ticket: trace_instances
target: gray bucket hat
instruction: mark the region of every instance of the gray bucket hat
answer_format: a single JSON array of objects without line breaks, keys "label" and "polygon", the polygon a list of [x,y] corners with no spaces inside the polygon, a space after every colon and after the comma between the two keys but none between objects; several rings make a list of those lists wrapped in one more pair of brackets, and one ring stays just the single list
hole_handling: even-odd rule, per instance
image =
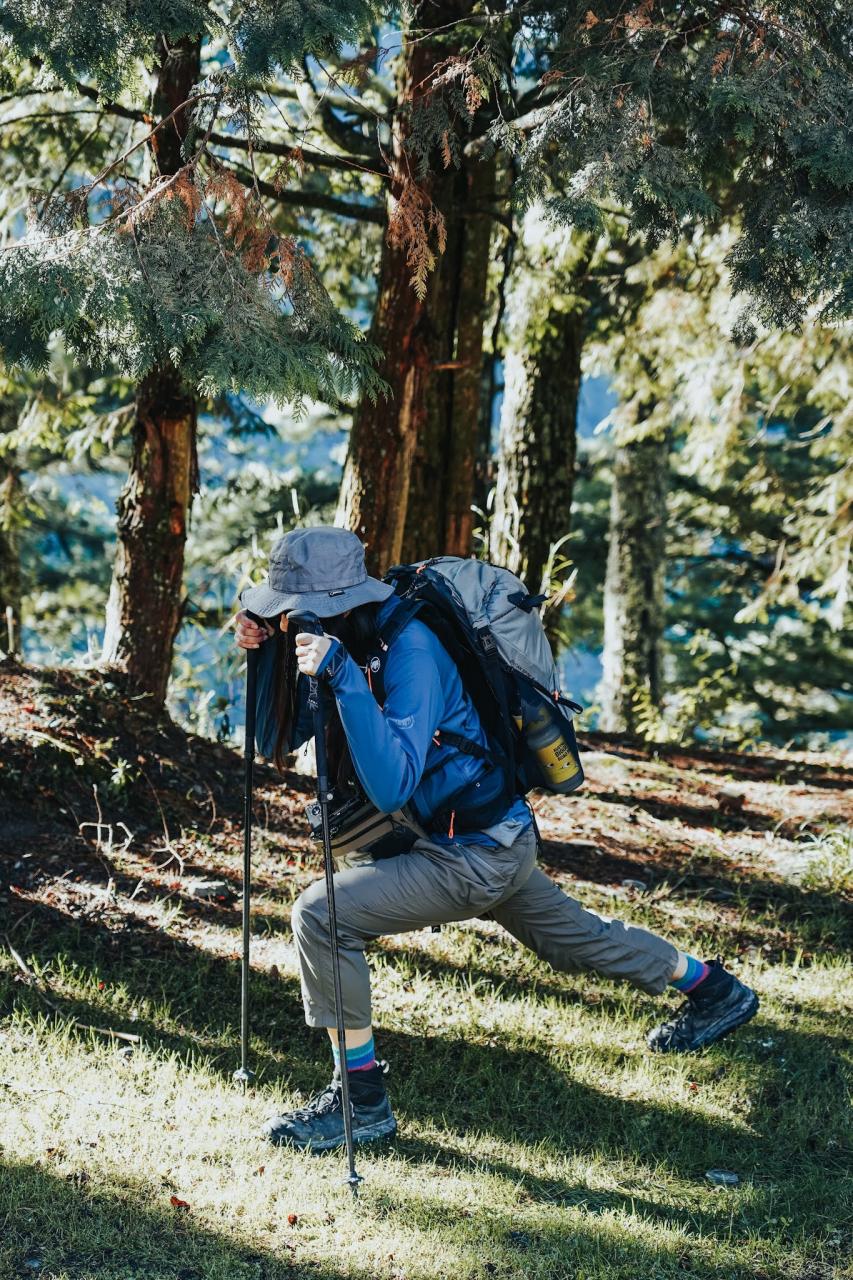
[{"label": "gray bucket hat", "polygon": [[297,609],[314,612],[320,618],[336,616],[361,604],[385,601],[393,592],[394,587],[366,574],[364,546],[356,535],[348,530],[322,526],[290,531],[274,544],[270,554],[268,584],[246,588],[239,597],[243,607],[263,617],[270,617]]}]

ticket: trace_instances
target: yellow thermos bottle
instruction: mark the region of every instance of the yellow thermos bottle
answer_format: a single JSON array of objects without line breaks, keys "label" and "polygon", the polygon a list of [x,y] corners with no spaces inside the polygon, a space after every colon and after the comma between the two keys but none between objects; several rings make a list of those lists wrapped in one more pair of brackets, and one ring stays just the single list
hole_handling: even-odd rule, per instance
[{"label": "yellow thermos bottle", "polygon": [[542,775],[543,784],[557,793],[567,793],[574,789],[581,768],[567,738],[561,729],[559,719],[548,705],[543,694],[524,694],[522,701],[523,736],[528,749],[536,756]]}]

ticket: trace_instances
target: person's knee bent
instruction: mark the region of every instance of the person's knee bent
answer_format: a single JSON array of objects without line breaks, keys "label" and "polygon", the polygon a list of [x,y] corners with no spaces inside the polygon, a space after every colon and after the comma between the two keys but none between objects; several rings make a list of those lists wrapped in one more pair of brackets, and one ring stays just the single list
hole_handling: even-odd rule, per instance
[{"label": "person's knee bent", "polygon": [[312,939],[327,939],[329,934],[328,919],[328,908],[325,883],[321,880],[315,882],[303,891],[294,905],[291,916],[291,925],[294,938],[299,948]]}]

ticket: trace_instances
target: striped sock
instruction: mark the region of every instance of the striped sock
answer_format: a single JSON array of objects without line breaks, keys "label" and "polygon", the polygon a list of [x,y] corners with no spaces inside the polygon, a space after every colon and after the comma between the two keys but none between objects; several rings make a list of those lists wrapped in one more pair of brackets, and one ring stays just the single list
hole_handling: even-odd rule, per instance
[{"label": "striped sock", "polygon": [[690,955],[686,955],[687,969],[683,976],[678,979],[671,979],[670,985],[672,985],[680,991],[686,993],[693,991],[710,973],[710,966]]},{"label": "striped sock", "polygon": [[[366,1070],[376,1066],[374,1038],[372,1037],[364,1044],[351,1048],[346,1049],[347,1071]],[[332,1044],[332,1050],[336,1069],[340,1069],[340,1053],[338,1045]]]}]

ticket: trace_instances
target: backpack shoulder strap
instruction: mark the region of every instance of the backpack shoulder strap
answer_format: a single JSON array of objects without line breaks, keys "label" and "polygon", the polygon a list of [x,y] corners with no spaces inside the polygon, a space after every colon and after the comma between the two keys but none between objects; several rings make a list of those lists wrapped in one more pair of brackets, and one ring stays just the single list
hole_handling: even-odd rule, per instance
[{"label": "backpack shoulder strap", "polygon": [[381,625],[378,634],[381,647],[385,650],[389,648],[405,626],[420,612],[423,602],[417,598],[410,598],[397,597],[394,605]]},{"label": "backpack shoulder strap", "polygon": [[367,655],[366,674],[370,688],[381,707],[385,700],[384,675],[385,664],[389,649],[406,625],[414,618],[421,608],[421,601],[416,599],[405,599],[398,597],[379,628],[377,635],[378,643],[375,649]]},{"label": "backpack shoulder strap", "polygon": [[[368,679],[372,692],[381,706],[385,701],[384,670],[387,652],[406,625],[421,611],[425,601],[417,597],[406,596],[400,598],[379,629],[379,651],[368,656]],[[491,760],[491,753],[478,743],[450,731],[439,729],[436,736],[444,743],[463,753],[484,760]],[[424,773],[425,778],[435,771],[435,766]]]}]

